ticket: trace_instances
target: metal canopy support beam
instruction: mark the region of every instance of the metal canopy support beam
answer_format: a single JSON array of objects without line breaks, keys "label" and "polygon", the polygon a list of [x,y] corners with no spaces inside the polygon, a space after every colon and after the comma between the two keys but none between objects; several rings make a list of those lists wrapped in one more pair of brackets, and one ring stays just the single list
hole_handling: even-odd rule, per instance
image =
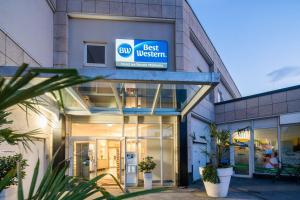
[{"label": "metal canopy support beam", "polygon": [[86,76],[91,78],[102,77],[100,81],[102,80],[106,82],[116,82],[120,83],[124,82],[131,83],[149,83],[170,84],[177,84],[200,85],[204,85],[215,84],[219,83],[220,78],[218,73],[209,72],[209,73],[182,72],[158,71],[134,70],[108,70],[93,68],[78,68],[78,73],[83,76]]},{"label": "metal canopy support beam", "polygon": [[118,94],[118,92],[114,83],[110,83],[110,85],[112,89],[116,102],[119,110],[122,115],[123,113],[123,109],[121,100]]},{"label": "metal canopy support beam", "polygon": [[198,104],[214,86],[207,85],[203,85],[191,99],[185,106],[182,110],[181,113],[182,118]]},{"label": "metal canopy support beam", "polygon": [[152,107],[151,111],[151,115],[153,115],[157,105],[158,99],[161,89],[162,85],[160,84],[158,84],[156,92],[154,98]]},{"label": "metal canopy support beam", "polygon": [[[209,72],[203,72],[199,73],[191,72],[182,72],[160,71],[138,70],[111,70],[95,68],[78,68],[77,70],[79,75],[84,76],[91,78],[99,78],[99,81],[107,82],[122,83],[143,83],[172,84],[176,84],[199,85],[215,85],[219,83],[220,77],[219,73]],[[14,66],[0,66],[0,74],[3,76],[13,76],[18,68]],[[46,74],[42,74],[38,77],[43,78],[48,78],[53,75]]]},{"label": "metal canopy support beam", "polygon": [[65,88],[65,91],[80,105],[84,110],[84,111],[89,113],[90,114],[91,114],[89,108],[89,107],[82,99],[73,89],[74,88],[68,87],[70,88]]}]

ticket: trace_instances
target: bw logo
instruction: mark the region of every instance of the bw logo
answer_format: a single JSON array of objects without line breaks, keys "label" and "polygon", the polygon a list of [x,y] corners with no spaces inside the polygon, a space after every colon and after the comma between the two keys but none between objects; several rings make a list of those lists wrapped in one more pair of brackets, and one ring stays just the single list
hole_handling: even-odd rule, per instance
[{"label": "bw logo", "polygon": [[131,57],[131,55],[133,51],[132,47],[128,44],[126,43],[121,43],[123,44],[119,45],[118,49],[118,53],[121,57],[128,58],[130,55]]}]

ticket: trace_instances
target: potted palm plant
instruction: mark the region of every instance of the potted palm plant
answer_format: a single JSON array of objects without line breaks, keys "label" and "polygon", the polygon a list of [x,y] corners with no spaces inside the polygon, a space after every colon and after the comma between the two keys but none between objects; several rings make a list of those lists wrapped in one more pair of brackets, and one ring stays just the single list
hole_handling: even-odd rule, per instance
[{"label": "potted palm plant", "polygon": [[155,167],[156,167],[156,163],[153,161],[153,157],[147,156],[138,164],[140,172],[143,172],[144,174],[144,189],[152,189],[152,172]]},{"label": "potted palm plant", "polygon": [[224,162],[225,154],[229,151],[230,143],[229,141],[230,137],[230,130],[225,130],[219,131],[215,124],[211,124],[210,128],[212,141],[212,153],[210,153],[210,162],[204,167],[200,167],[199,170],[201,176],[208,196],[215,197],[226,197],[228,193],[229,186],[231,177],[233,173],[233,169],[228,162]]}]

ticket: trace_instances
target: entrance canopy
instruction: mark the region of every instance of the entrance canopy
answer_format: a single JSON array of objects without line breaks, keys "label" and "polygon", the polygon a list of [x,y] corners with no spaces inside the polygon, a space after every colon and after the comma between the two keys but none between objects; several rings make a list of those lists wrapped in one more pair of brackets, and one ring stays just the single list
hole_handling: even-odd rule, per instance
[{"label": "entrance canopy", "polygon": [[[103,79],[98,80],[67,89],[65,95],[70,95],[69,101],[65,102],[69,114],[79,115],[80,114],[89,114],[102,113],[130,115],[181,115],[183,116],[187,113],[208,94],[210,90],[216,86],[219,82],[219,74],[215,73],[181,72],[155,71],[133,70],[105,70],[97,68],[86,69],[82,68],[78,70],[80,75],[91,77],[103,76]],[[78,102],[74,104],[74,101]]]},{"label": "entrance canopy", "polygon": [[[67,114],[76,115],[110,114],[133,115],[179,115],[184,116],[200,102],[219,82],[220,78],[218,73],[181,72],[157,71],[135,70],[107,70],[96,68],[78,68],[79,75],[92,78],[101,76],[103,78],[77,86],[64,89],[62,92],[66,111]],[[11,76],[14,70],[10,67],[0,67],[0,73],[5,76]]]}]

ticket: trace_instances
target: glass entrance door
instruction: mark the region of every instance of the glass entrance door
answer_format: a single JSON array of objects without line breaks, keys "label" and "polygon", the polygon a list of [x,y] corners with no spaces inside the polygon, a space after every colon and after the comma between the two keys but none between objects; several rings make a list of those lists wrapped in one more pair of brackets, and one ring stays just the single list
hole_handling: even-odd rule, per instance
[{"label": "glass entrance door", "polygon": [[[121,170],[120,172],[121,166],[121,141],[119,140],[104,140],[100,139],[102,140],[97,140],[97,171],[97,175],[100,175],[105,173],[110,174],[117,178],[118,181],[121,181]],[[106,176],[100,180],[101,185],[116,185],[116,183],[112,177],[110,176]]]},{"label": "glass entrance door", "polygon": [[233,133],[231,137],[233,146],[231,147],[232,151],[231,157],[232,159],[232,163],[234,166],[234,175],[236,176],[240,176],[249,177],[250,175],[250,147],[250,131],[246,130],[244,131],[238,131]]},{"label": "glass entrance door", "polygon": [[74,171],[74,175],[86,179],[91,179],[95,177],[95,173],[96,169],[95,167],[96,161],[96,142],[94,141],[75,141],[73,146],[74,150],[74,159],[73,163]]},{"label": "glass entrance door", "polygon": [[[123,140],[107,139],[96,139],[98,140],[84,141],[74,141],[73,146],[73,170],[74,176],[81,177],[85,179],[91,179],[97,176],[105,173],[113,175],[117,180],[121,182],[121,170],[124,166],[121,168],[122,164],[120,163],[124,162],[124,156],[122,156],[121,144]],[[116,183],[112,177],[108,175],[103,178],[99,181],[99,184],[104,185],[116,185]]]}]

